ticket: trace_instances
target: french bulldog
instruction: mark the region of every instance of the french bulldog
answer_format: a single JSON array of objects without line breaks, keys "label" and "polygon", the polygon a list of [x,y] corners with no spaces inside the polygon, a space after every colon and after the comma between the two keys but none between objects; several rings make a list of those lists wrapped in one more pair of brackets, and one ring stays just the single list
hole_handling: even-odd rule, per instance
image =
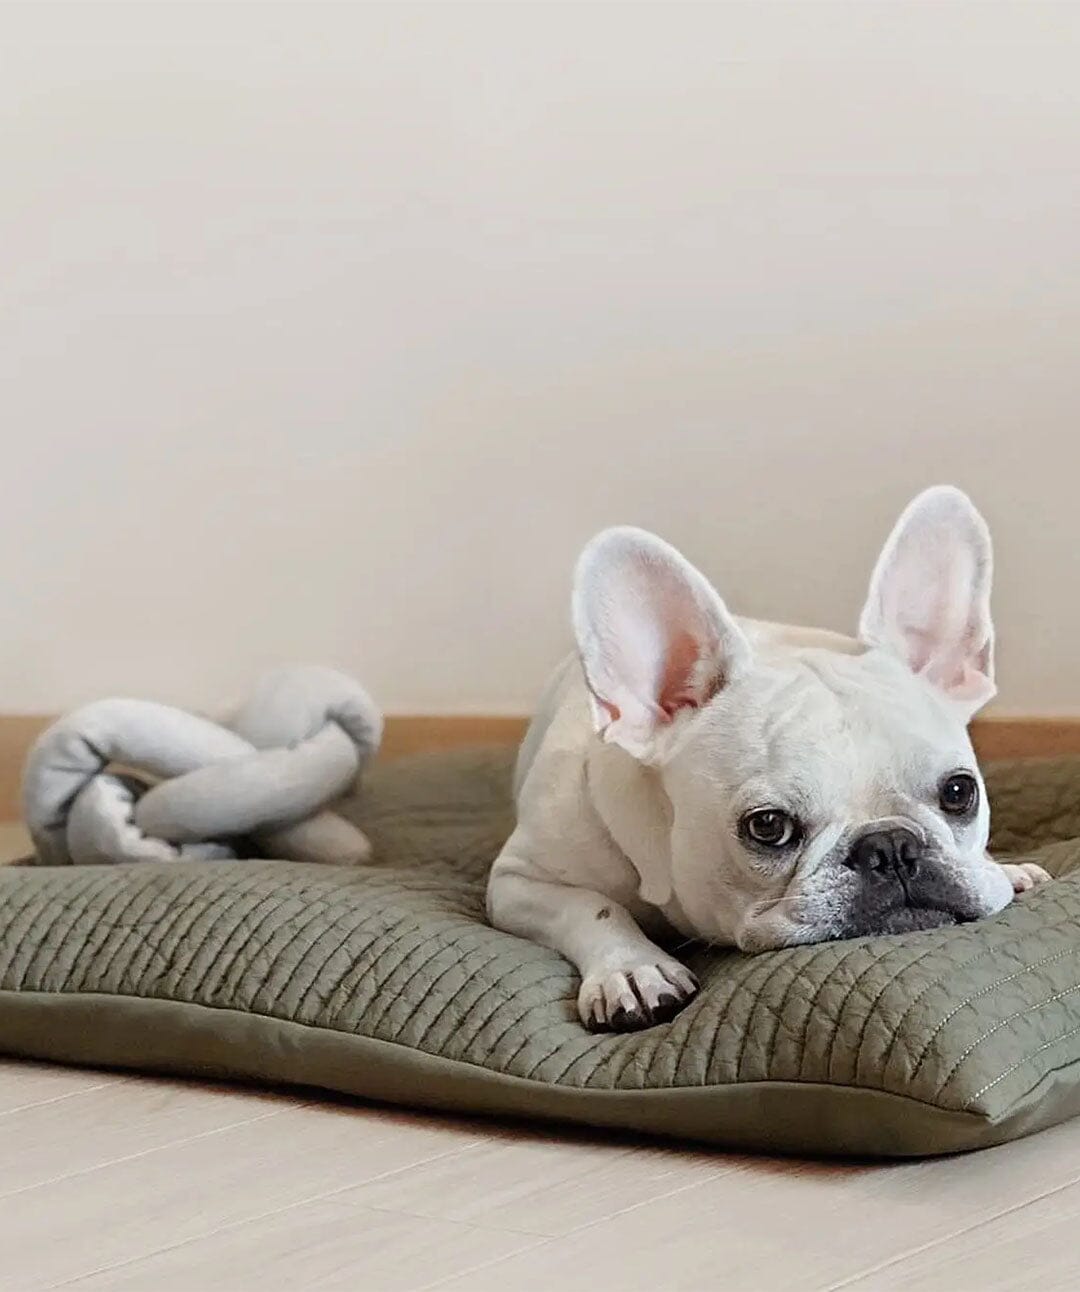
[{"label": "french bulldog", "polygon": [[992,546],[986,523],[964,492],[943,485],[921,493],[902,514],[878,558],[855,637],[734,617],[704,575],[661,538],[629,526],[602,531],[582,551],[573,579],[572,620],[578,650],[552,677],[520,750],[515,781],[517,825],[490,872],[488,914],[495,927],[554,948],[580,971],[579,1016],[591,1030],[632,1030],[671,1018],[698,990],[690,970],[650,939],[672,936],[754,952],[829,939],[929,929],[988,917],[1048,875],[1035,865],[998,865],[987,853],[990,807],[966,726],[995,692],[990,606]]}]

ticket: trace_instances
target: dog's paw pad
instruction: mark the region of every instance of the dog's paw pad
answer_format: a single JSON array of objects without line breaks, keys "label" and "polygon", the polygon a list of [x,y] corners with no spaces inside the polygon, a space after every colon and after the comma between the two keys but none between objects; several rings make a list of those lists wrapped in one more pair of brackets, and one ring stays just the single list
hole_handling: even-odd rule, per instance
[{"label": "dog's paw pad", "polygon": [[1015,894],[1021,894],[1053,879],[1046,870],[1034,863],[1002,863],[1002,867],[1012,884]]},{"label": "dog's paw pad", "polygon": [[697,981],[687,969],[676,961],[665,958],[662,962],[634,966],[585,976],[579,993],[578,1006],[581,1019],[591,1031],[634,1031],[667,1021],[676,1015],[697,990]]}]

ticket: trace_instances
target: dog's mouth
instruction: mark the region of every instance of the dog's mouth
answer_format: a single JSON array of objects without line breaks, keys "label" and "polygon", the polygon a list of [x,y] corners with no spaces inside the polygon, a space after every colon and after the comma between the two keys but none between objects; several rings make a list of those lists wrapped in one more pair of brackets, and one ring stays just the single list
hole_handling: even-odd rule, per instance
[{"label": "dog's mouth", "polygon": [[939,869],[929,870],[914,880],[896,874],[891,883],[872,883],[863,886],[849,914],[849,924],[856,930],[843,936],[852,936],[914,932],[969,923],[979,917],[971,896],[955,877]]}]

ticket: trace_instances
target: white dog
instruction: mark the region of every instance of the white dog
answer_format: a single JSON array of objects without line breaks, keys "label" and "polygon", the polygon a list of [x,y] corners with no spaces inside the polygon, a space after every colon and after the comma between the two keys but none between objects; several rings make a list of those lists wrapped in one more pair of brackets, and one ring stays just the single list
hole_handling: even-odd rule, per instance
[{"label": "white dog", "polygon": [[688,969],[647,937],[668,934],[755,951],[834,938],[923,929],[987,917],[1048,875],[1038,867],[999,865],[988,858],[989,808],[966,725],[994,693],[990,538],[985,522],[965,494],[942,486],[921,494],[902,515],[877,562],[856,640],[823,631],[736,619],[701,572],[659,538],[631,527],[605,530],[587,545],[576,568],[571,609],[578,651],[553,677],[519,755],[516,785],[518,825],[493,867],[488,888],[488,913],[496,927],[557,949],[576,965],[583,977],[578,1002],[581,1019],[592,1029],[632,1030],[671,1017],[698,986]]}]

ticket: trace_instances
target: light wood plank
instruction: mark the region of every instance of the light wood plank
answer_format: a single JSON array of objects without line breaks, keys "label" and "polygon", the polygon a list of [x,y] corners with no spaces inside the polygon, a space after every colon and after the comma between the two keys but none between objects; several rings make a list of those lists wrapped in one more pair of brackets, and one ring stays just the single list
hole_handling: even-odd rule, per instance
[{"label": "light wood plank", "polygon": [[85,1069],[70,1068],[29,1061],[0,1059],[0,1115],[10,1114],[18,1110],[84,1093],[124,1079],[121,1075]]},{"label": "light wood plank", "polygon": [[0,865],[19,860],[31,854],[33,850],[31,845],[29,833],[22,824],[15,822],[1,822],[0,827]]},{"label": "light wood plank", "polygon": [[1080,1255],[1076,1238],[1080,1229],[1080,1186],[1074,1184],[922,1249],[887,1266],[870,1271],[853,1280],[833,1286],[849,1292],[962,1292],[1023,1292],[1036,1287],[1040,1292],[1073,1292],[1080,1284]]},{"label": "light wood plank", "polygon": [[15,821],[22,817],[20,794],[22,771],[26,756],[34,740],[53,718],[48,715],[2,714],[0,718],[0,821]]},{"label": "light wood plank", "polygon": [[97,1168],[111,1162],[279,1112],[294,1102],[277,1095],[151,1079],[107,1083],[58,1101],[34,1104],[4,1117],[0,1134],[0,1199],[51,1180]]},{"label": "light wood plank", "polygon": [[373,1182],[341,1194],[341,1200],[439,1219],[503,1227],[540,1236],[560,1235],[735,1168],[721,1154],[656,1146],[632,1147],[609,1141],[584,1139],[571,1133],[518,1131],[492,1136],[460,1154],[420,1165],[388,1179]]},{"label": "light wood plank", "polygon": [[543,1260],[517,1255],[440,1284],[440,1292],[551,1292],[593,1292],[602,1284],[627,1292],[695,1292],[720,1286],[738,1289],[783,1288],[788,1292],[816,1292],[980,1222],[1080,1176],[1080,1121],[999,1149],[953,1159],[876,1167],[748,1160],[742,1168],[588,1226],[543,1248]]},{"label": "light wood plank", "polygon": [[536,1240],[504,1232],[327,1202],[312,1202],[246,1223],[118,1268],[113,1268],[65,1285],[75,1292],[230,1292],[296,1292],[301,1289],[385,1292],[402,1292],[533,1246]]},{"label": "light wood plank", "polygon": [[275,1115],[112,1163],[0,1199],[0,1269],[8,1287],[29,1292],[161,1251],[166,1248],[369,1180],[473,1143],[476,1135],[468,1126],[329,1103],[285,1109]]},{"label": "light wood plank", "polygon": [[471,746],[515,746],[520,742],[528,725],[529,717],[522,715],[387,715],[380,756],[390,758],[416,753],[446,750]]},{"label": "light wood plank", "polygon": [[971,734],[978,757],[985,761],[1052,757],[1080,754],[1080,716],[1014,717],[996,716],[991,714],[976,719],[971,726]]}]

